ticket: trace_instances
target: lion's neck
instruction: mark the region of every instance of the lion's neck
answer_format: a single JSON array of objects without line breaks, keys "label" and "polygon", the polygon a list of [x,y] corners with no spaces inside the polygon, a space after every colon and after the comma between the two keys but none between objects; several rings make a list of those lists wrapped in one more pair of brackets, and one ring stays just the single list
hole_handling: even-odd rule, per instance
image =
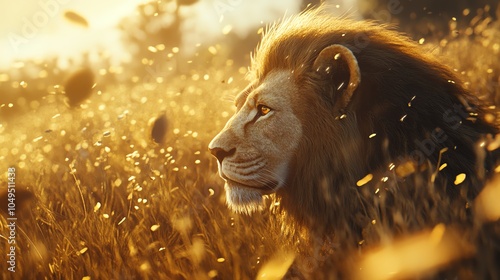
[{"label": "lion's neck", "polygon": [[[276,194],[280,204],[280,209],[288,214],[299,228],[304,228],[314,231],[319,234],[330,233],[337,235],[350,235],[354,229],[359,228],[356,224],[356,216],[362,209],[361,202],[356,200],[359,196],[357,192],[356,182],[366,175],[368,169],[363,156],[360,142],[355,139],[361,139],[354,123],[356,119],[348,120],[340,126],[334,127],[332,133],[323,133],[319,135],[310,135],[310,142],[315,141],[317,145],[298,152],[295,170],[288,181],[292,182]],[[335,139],[328,139],[323,135],[334,135]]]}]

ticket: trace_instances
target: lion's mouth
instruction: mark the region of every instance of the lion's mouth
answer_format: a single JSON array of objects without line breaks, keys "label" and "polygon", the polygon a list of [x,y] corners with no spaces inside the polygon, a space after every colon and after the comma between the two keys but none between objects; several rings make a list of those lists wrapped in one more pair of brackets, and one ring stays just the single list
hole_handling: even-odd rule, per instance
[{"label": "lion's mouth", "polygon": [[257,190],[263,194],[268,194],[276,192],[277,189],[279,185],[279,182],[275,181],[270,181],[263,185],[259,186],[255,186],[244,183],[230,179],[226,177],[225,179],[226,183],[229,187],[235,187],[246,188],[250,189]]}]

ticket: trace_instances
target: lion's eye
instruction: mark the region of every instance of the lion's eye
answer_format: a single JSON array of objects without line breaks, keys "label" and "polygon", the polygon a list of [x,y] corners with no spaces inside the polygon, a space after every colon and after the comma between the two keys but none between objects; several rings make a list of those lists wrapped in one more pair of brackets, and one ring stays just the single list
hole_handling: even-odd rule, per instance
[{"label": "lion's eye", "polygon": [[264,116],[271,112],[271,108],[268,107],[264,105],[258,105],[257,107],[259,114],[259,115]]}]

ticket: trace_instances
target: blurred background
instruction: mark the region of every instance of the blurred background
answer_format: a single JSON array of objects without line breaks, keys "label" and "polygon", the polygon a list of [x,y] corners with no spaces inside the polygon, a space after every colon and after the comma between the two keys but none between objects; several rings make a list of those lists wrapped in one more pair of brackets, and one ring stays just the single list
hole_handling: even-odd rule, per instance
[{"label": "blurred background", "polygon": [[1,12],[0,39],[0,104],[11,109],[0,108],[0,116],[6,116],[24,108],[16,105],[16,92],[22,91],[25,99],[40,98],[49,92],[54,85],[62,84],[76,69],[87,68],[95,75],[101,86],[132,82],[165,82],[169,76],[188,72],[193,66],[193,57],[203,57],[208,52],[219,57],[221,62],[227,57],[236,67],[249,65],[249,54],[255,47],[265,26],[285,16],[295,14],[310,5],[328,4],[333,15],[373,20],[391,24],[420,42],[437,42],[450,36],[483,36],[482,32],[496,20],[499,13],[497,0],[418,1],[404,0],[331,0],[319,1],[283,0],[272,1],[218,0],[174,0],[152,1],[143,0],[117,1],[31,0],[13,3],[1,0],[4,7],[8,7]]}]

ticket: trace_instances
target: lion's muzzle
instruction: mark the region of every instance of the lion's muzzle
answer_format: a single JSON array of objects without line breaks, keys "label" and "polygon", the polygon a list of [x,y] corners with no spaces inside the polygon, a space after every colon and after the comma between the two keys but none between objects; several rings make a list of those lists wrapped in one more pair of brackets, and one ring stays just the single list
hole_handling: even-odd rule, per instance
[{"label": "lion's muzzle", "polygon": [[236,148],[230,149],[232,150],[226,151],[225,149],[217,147],[210,147],[209,145],[209,149],[212,154],[212,155],[216,157],[220,164],[222,164],[223,159],[234,154],[236,150]]}]

